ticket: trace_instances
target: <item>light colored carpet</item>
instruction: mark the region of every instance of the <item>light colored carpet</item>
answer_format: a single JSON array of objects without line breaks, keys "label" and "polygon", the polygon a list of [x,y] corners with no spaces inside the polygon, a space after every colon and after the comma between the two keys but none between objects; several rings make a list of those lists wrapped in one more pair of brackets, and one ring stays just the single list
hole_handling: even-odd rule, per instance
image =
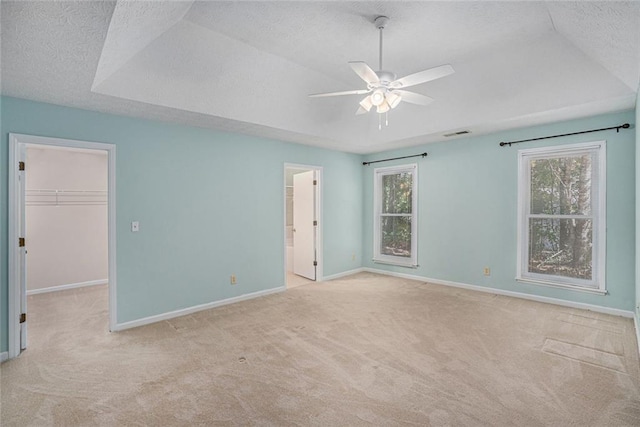
[{"label": "light colored carpet", "polygon": [[288,291],[118,333],[106,332],[107,295],[105,286],[30,296],[31,347],[20,357],[1,365],[1,422],[2,426],[79,425],[360,425],[623,426],[640,424],[640,380],[638,354],[632,320],[512,298],[363,273],[331,282],[307,284]]}]

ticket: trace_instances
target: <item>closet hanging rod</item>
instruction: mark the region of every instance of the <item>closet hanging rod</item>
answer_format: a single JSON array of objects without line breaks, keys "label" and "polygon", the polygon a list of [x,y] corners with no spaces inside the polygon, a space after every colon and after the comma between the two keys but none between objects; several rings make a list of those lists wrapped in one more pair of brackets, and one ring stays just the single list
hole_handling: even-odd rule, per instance
[{"label": "closet hanging rod", "polygon": [[25,205],[30,206],[98,206],[107,205],[107,202],[98,201],[80,202],[51,202],[34,201],[30,202],[26,202]]},{"label": "closet hanging rod", "polygon": [[46,189],[27,189],[26,192],[46,194],[54,194],[59,193],[57,194],[67,193],[75,195],[83,195],[89,193],[96,193],[105,194],[108,192],[105,190],[68,190]]},{"label": "closet hanging rod", "polygon": [[361,163],[365,166],[376,163],[402,159],[417,157],[421,157],[423,158],[429,155],[425,152],[420,154],[391,158],[378,160],[367,162]]},{"label": "closet hanging rod", "polygon": [[107,205],[108,191],[104,190],[67,190],[45,189],[31,189],[25,191],[25,204],[28,206],[80,206]]},{"label": "closet hanging rod", "polygon": [[505,142],[500,142],[499,144],[501,147],[514,144],[525,142],[541,140],[560,137],[582,134],[609,130],[616,129],[616,132],[619,132],[620,128],[625,129],[631,128],[629,123],[623,123],[625,124],[605,128],[595,129],[563,134],[547,136],[534,138],[515,141]]}]

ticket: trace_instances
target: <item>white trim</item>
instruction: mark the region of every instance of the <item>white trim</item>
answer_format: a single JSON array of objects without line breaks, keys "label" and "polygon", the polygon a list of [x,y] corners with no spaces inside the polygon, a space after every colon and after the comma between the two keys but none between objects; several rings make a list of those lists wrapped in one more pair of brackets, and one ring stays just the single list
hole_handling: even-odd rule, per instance
[{"label": "white trim", "polygon": [[5,352],[0,353],[0,363],[4,362],[8,360],[8,352],[5,351]]},{"label": "white trim", "polygon": [[8,205],[9,209],[8,233],[9,241],[8,250],[9,266],[8,270],[9,314],[8,326],[9,330],[9,340],[8,357],[13,358],[18,356],[20,352],[20,326],[17,312],[20,308],[20,292],[18,280],[19,274],[19,249],[17,245],[18,233],[18,210],[19,198],[16,180],[19,157],[19,144],[31,144],[106,151],[108,158],[108,264],[109,290],[109,326],[112,331],[117,324],[116,241],[116,148],[115,144],[93,142],[9,133],[9,155],[8,159],[9,193]]},{"label": "white trim", "polygon": [[37,289],[27,290],[27,295],[32,295],[60,291],[77,288],[84,287],[99,285],[107,284],[109,279],[101,279],[99,280],[95,280],[75,283],[60,285]]},{"label": "white trim", "polygon": [[316,281],[319,282],[325,280],[323,274],[324,265],[323,260],[323,228],[324,224],[323,217],[323,167],[319,166],[289,163],[285,162],[283,168],[283,196],[284,194],[283,204],[284,208],[283,213],[283,238],[284,236],[283,247],[284,259],[283,266],[285,282],[284,285],[286,288],[287,266],[287,260],[286,211],[287,208],[286,203],[286,188],[287,184],[286,179],[286,173],[287,169],[312,170],[316,172],[317,187],[316,190],[316,212],[318,224],[316,231],[316,259],[317,263],[316,270]]},{"label": "white trim", "polygon": [[420,266],[419,265],[415,265],[411,263],[404,263],[393,261],[389,261],[377,259],[373,258],[372,261],[373,263],[380,264],[396,266],[411,268],[416,269]]},{"label": "white trim", "polygon": [[607,295],[608,291],[604,289],[585,287],[575,285],[560,283],[549,281],[541,280],[530,278],[524,278],[516,277],[515,280],[523,283],[556,288],[564,289],[581,292],[594,294],[601,295]]},{"label": "white trim", "polygon": [[215,301],[208,303],[193,306],[182,309],[172,311],[135,320],[118,324],[111,331],[120,331],[146,325],[161,321],[192,314],[197,312],[243,301],[281,292],[286,291],[286,286],[280,286],[275,288],[255,292],[222,300]]},{"label": "white trim", "polygon": [[507,296],[529,300],[591,311],[618,316],[629,318],[634,317],[634,313],[632,311],[606,307],[554,298],[535,295],[482,286],[444,280],[429,278],[420,276],[375,269],[371,268],[364,268],[363,271],[404,278],[425,282],[432,284],[448,286],[460,288],[494,294]]},{"label": "white trim", "polygon": [[19,259],[19,249],[15,243],[19,236],[18,223],[19,191],[17,191],[17,181],[19,154],[17,139],[13,134],[9,134],[8,179],[8,329],[8,357],[13,358],[18,356],[20,352],[20,325],[18,321],[19,312],[21,308],[20,295],[20,284],[18,283]]},{"label": "white trim", "polygon": [[[418,164],[417,163],[406,164],[387,167],[375,168],[373,172],[374,183],[373,190],[373,262],[378,263],[411,268],[418,268],[418,248],[417,246],[418,236]],[[381,226],[380,195],[382,184],[382,176],[409,171],[412,175],[412,187],[411,228],[411,256],[408,260],[404,257],[387,255],[380,253]]]},{"label": "white trim", "polygon": [[640,323],[639,325],[637,316],[634,315],[633,317],[636,334],[638,349],[638,350],[640,354]]},{"label": "white trim", "polygon": [[[517,237],[517,251],[516,280],[538,285],[560,287],[577,291],[606,294],[606,178],[606,140],[524,149],[518,151]],[[528,259],[529,226],[526,222],[530,208],[530,161],[534,159],[565,156],[580,153],[595,153],[597,157],[597,167],[592,167],[595,178],[596,191],[592,195],[594,212],[592,212],[593,242],[593,280],[589,281],[559,276],[529,273],[526,266]]]},{"label": "white trim", "polygon": [[362,268],[357,268],[355,269],[346,271],[327,276],[324,277],[324,281],[328,281],[333,280],[347,276],[348,276],[359,273],[364,271],[364,269]]}]

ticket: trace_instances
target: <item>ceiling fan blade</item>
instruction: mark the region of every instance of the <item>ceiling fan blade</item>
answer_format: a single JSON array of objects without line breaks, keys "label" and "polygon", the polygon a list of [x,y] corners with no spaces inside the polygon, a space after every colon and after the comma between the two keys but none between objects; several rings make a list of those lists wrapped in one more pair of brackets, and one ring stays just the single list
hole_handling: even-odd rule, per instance
[{"label": "ceiling fan blade", "polygon": [[380,82],[379,78],[375,72],[364,62],[360,61],[353,61],[348,63],[357,75],[368,84],[376,84]]},{"label": "ceiling fan blade", "polygon": [[394,81],[389,86],[393,88],[402,88],[420,84],[450,75],[455,72],[452,66],[448,64],[446,64],[409,75]]},{"label": "ceiling fan blade", "polygon": [[310,97],[329,97],[333,96],[352,95],[358,95],[365,94],[370,92],[371,91],[367,89],[364,89],[360,90],[355,90],[347,91],[335,92],[323,93],[313,94],[307,95]]},{"label": "ceiling fan blade", "polygon": [[401,96],[402,101],[405,101],[409,103],[420,105],[427,105],[435,100],[434,99],[424,95],[413,92],[402,90],[393,90],[393,92]]}]

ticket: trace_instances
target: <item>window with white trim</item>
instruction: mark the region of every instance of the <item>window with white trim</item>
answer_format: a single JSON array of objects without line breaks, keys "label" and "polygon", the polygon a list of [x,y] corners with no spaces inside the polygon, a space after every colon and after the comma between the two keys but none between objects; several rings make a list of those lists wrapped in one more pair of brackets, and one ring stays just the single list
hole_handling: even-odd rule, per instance
[{"label": "window with white trim", "polygon": [[384,263],[412,267],[417,267],[417,164],[407,165],[374,169],[374,262]]},{"label": "window with white trim", "polygon": [[517,280],[599,293],[605,293],[606,196],[606,142],[599,142],[520,150],[519,154],[518,259]]}]

